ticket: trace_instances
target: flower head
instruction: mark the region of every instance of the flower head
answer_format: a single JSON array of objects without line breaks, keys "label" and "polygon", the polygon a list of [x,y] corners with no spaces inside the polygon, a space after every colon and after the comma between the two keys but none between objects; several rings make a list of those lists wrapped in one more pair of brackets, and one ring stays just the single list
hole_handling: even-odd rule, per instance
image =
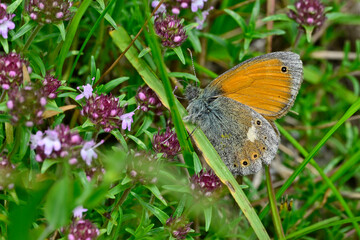
[{"label": "flower head", "polygon": [[91,121],[93,123],[102,127],[105,132],[109,132],[114,129],[119,127],[121,123],[121,119],[120,118],[123,113],[124,109],[119,106],[119,99],[114,97],[110,94],[111,95],[105,95],[95,96],[90,97],[81,112],[82,115],[88,117]]},{"label": "flower head", "polygon": [[130,153],[129,156],[129,160],[127,164],[127,171],[128,177],[132,179],[134,183],[138,182],[142,184],[153,184],[157,182],[158,178],[159,162],[158,162],[152,157],[147,153],[139,152],[135,152],[137,153]]},{"label": "flower head", "polygon": [[92,240],[97,238],[100,232],[96,226],[88,220],[87,219],[85,220],[81,219],[75,221],[71,224],[69,232],[68,237],[69,240]]},{"label": "flower head", "polygon": [[44,132],[38,131],[35,135],[31,135],[30,139],[31,141],[31,148],[35,149],[36,155],[36,160],[41,162],[45,159],[51,159],[62,158],[66,157],[71,159],[72,158],[76,158],[80,155],[79,150],[74,150],[79,148],[79,146],[83,144],[83,140],[80,136],[76,131],[71,131],[69,127],[63,124],[57,126],[53,129],[49,129]]},{"label": "flower head", "polygon": [[43,95],[46,96],[51,99],[55,99],[57,96],[57,89],[61,86],[61,82],[56,78],[55,77],[48,74],[49,75],[46,75],[43,82],[43,86],[42,91],[43,89]]},{"label": "flower head", "polygon": [[192,223],[193,222],[188,223],[184,218],[180,217],[177,218],[172,216],[166,221],[166,225],[168,229],[171,233],[174,238],[179,239],[185,239],[187,234],[191,231],[190,225],[191,227]]},{"label": "flower head", "polygon": [[205,196],[209,196],[215,191],[221,187],[221,182],[217,175],[212,172],[214,171],[207,171],[201,170],[198,174],[194,174],[191,178],[191,188],[192,190],[196,190],[200,192]]},{"label": "flower head", "polygon": [[149,111],[151,108],[155,113],[157,115],[161,115],[162,113],[162,104],[159,99],[155,93],[151,88],[146,85],[142,87],[140,86],[137,91],[137,95],[135,97],[139,105],[139,109],[145,112]]},{"label": "flower head", "polygon": [[293,19],[299,24],[303,26],[312,26],[317,27],[322,26],[326,19],[324,12],[324,6],[321,2],[320,0],[298,0],[295,4],[296,12],[292,10],[289,11],[288,16]]},{"label": "flower head", "polygon": [[165,132],[163,133],[159,132],[153,136],[153,142],[152,140],[154,150],[159,153],[164,153],[163,157],[172,157],[176,155],[181,150],[180,145],[175,132],[173,131],[168,127],[167,127]]},{"label": "flower head", "polygon": [[161,38],[162,44],[163,46],[172,48],[176,47],[181,46],[183,42],[187,39],[187,36],[180,19],[177,18],[177,16],[171,15],[165,16],[162,14],[155,16],[155,23],[154,23],[156,34]]},{"label": "flower head", "polygon": [[43,96],[43,92],[40,90],[39,86],[34,86],[32,83],[21,88],[15,86],[8,91],[8,97],[7,106],[9,110],[9,113],[12,117],[11,121],[15,124],[25,124],[25,126],[30,127],[34,126],[36,124],[42,124],[43,120],[42,115],[45,110],[45,106],[47,102],[47,98]]},{"label": "flower head", "polygon": [[32,19],[43,24],[57,23],[63,21],[69,20],[72,16],[72,12],[69,10],[72,6],[72,1],[66,0],[29,0],[26,8],[29,14],[31,19]]},{"label": "flower head", "polygon": [[23,63],[28,69],[29,74],[32,70],[29,66],[29,63],[25,60],[18,54],[14,52],[8,53],[10,54],[0,56],[0,87],[8,91],[11,87],[15,87],[15,85],[19,85],[23,83],[23,71],[22,69]]},{"label": "flower head", "polygon": [[1,34],[3,38],[7,39],[8,37],[8,31],[14,29],[15,27],[14,21],[13,23],[12,20],[15,15],[16,14],[8,14],[7,11],[7,5],[0,3],[0,36]]},{"label": "flower head", "polygon": [[8,189],[12,189],[14,187],[14,183],[15,177],[14,179],[15,166],[9,162],[9,161],[5,156],[1,156],[3,157],[0,157],[0,177],[1,175],[0,182],[0,190]]}]

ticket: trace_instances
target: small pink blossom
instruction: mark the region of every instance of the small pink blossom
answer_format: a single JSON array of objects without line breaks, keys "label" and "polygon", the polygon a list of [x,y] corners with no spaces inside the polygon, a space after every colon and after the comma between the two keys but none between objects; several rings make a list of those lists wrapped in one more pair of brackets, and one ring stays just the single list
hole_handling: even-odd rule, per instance
[{"label": "small pink blossom", "polygon": [[88,211],[89,210],[82,207],[84,206],[80,206],[76,207],[73,211],[73,216],[76,218],[82,218],[83,214],[83,213]]},{"label": "small pink blossom", "polygon": [[95,146],[95,142],[92,140],[90,141],[85,143],[80,153],[82,158],[86,163],[89,167],[91,164],[94,157],[95,160],[98,156],[94,150],[94,149],[100,145],[105,141],[103,140],[102,140],[97,144]]},{"label": "small pink blossom", "polygon": [[75,100],[79,100],[85,97],[87,99],[88,99],[92,96],[93,92],[93,89],[91,85],[89,84],[81,86],[83,87],[83,91],[81,91],[80,87],[77,87],[77,89],[82,93],[78,95],[75,99]]},{"label": "small pink blossom", "polygon": [[129,132],[131,129],[131,125],[133,122],[133,118],[132,118],[135,113],[134,111],[129,113],[123,114],[124,115],[120,116],[121,121],[122,119],[122,129],[128,129]]}]

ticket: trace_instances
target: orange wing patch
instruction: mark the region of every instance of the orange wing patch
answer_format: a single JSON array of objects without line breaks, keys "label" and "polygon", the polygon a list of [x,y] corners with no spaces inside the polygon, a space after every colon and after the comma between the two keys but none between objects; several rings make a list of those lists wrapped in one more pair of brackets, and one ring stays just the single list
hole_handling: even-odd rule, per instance
[{"label": "orange wing patch", "polygon": [[[291,107],[295,99],[302,80],[302,64],[300,59],[281,59],[281,56],[268,54],[268,57],[263,58],[262,56],[256,58],[251,61],[247,61],[228,71],[220,76],[211,83],[211,87],[219,89],[223,96],[228,97],[241,103],[248,106],[264,116],[267,120],[274,120],[284,115]],[[284,53],[284,58],[286,57],[286,53]]]}]

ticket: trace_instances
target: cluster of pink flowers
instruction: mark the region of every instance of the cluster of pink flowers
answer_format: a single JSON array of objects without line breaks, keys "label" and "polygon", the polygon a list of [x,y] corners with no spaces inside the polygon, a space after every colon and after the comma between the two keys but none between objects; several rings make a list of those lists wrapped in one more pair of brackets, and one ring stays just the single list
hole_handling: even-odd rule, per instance
[{"label": "cluster of pink flowers", "polygon": [[102,141],[98,144],[93,141],[84,141],[81,137],[76,131],[72,131],[68,126],[62,124],[57,126],[53,129],[49,129],[43,132],[39,130],[35,135],[31,135],[30,142],[31,140],[31,149],[34,149],[36,153],[36,160],[40,162],[46,159],[50,159],[65,158],[69,159],[69,163],[73,165],[79,163],[78,159],[80,155],[82,159],[88,167],[92,164],[92,160],[97,158],[97,154],[94,150]]},{"label": "cluster of pink flowers", "polygon": [[72,6],[72,1],[66,0],[29,0],[27,6],[27,10],[29,13],[31,18],[34,20],[44,24],[57,23],[61,21],[68,20],[72,17],[72,12],[69,10]]}]

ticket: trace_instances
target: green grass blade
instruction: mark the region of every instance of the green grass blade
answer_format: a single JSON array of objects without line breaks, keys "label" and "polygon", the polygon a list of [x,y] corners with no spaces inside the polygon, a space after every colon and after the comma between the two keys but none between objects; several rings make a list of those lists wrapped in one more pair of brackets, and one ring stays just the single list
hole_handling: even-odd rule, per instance
[{"label": "green grass blade", "polygon": [[308,227],[302,229],[298,231],[292,233],[288,235],[287,239],[296,238],[298,238],[315,231],[328,228],[334,226],[341,225],[353,222],[358,222],[360,221],[360,217],[356,217],[343,220],[339,220],[339,217],[335,217],[333,218],[327,219],[323,221],[316,223]]},{"label": "green grass blade", "polygon": [[[193,137],[200,151],[202,151],[205,158],[209,165],[219,177],[223,183],[225,183],[229,188],[231,193],[241,209],[259,239],[270,239],[264,227],[243,191],[225,165],[222,161],[213,147],[201,130],[194,131]],[[138,57],[139,53],[135,47],[131,47],[125,55],[130,62],[150,88],[154,90],[165,107],[170,108],[166,97],[165,90],[161,82],[153,71],[149,67],[144,60]],[[111,36],[115,44],[123,51],[131,41],[130,37],[122,27],[119,27],[119,29],[110,33]],[[178,109],[181,117],[185,117],[187,113],[185,109],[179,101],[175,100]],[[191,124],[184,124],[190,133],[196,127]]]},{"label": "green grass blade", "polygon": [[91,37],[101,21],[114,3],[117,1],[115,0],[111,0],[107,7],[106,7],[98,18],[93,26],[89,32],[80,49],[73,64],[71,71],[68,78],[68,82],[70,80],[75,69],[77,63],[82,53]]},{"label": "green grass blade", "polygon": [[56,71],[56,77],[61,78],[63,66],[74,38],[79,25],[81,19],[87,9],[90,5],[92,1],[90,0],[84,0],[77,11],[70,24],[69,29],[66,35],[66,38],[61,49],[58,59]]}]

